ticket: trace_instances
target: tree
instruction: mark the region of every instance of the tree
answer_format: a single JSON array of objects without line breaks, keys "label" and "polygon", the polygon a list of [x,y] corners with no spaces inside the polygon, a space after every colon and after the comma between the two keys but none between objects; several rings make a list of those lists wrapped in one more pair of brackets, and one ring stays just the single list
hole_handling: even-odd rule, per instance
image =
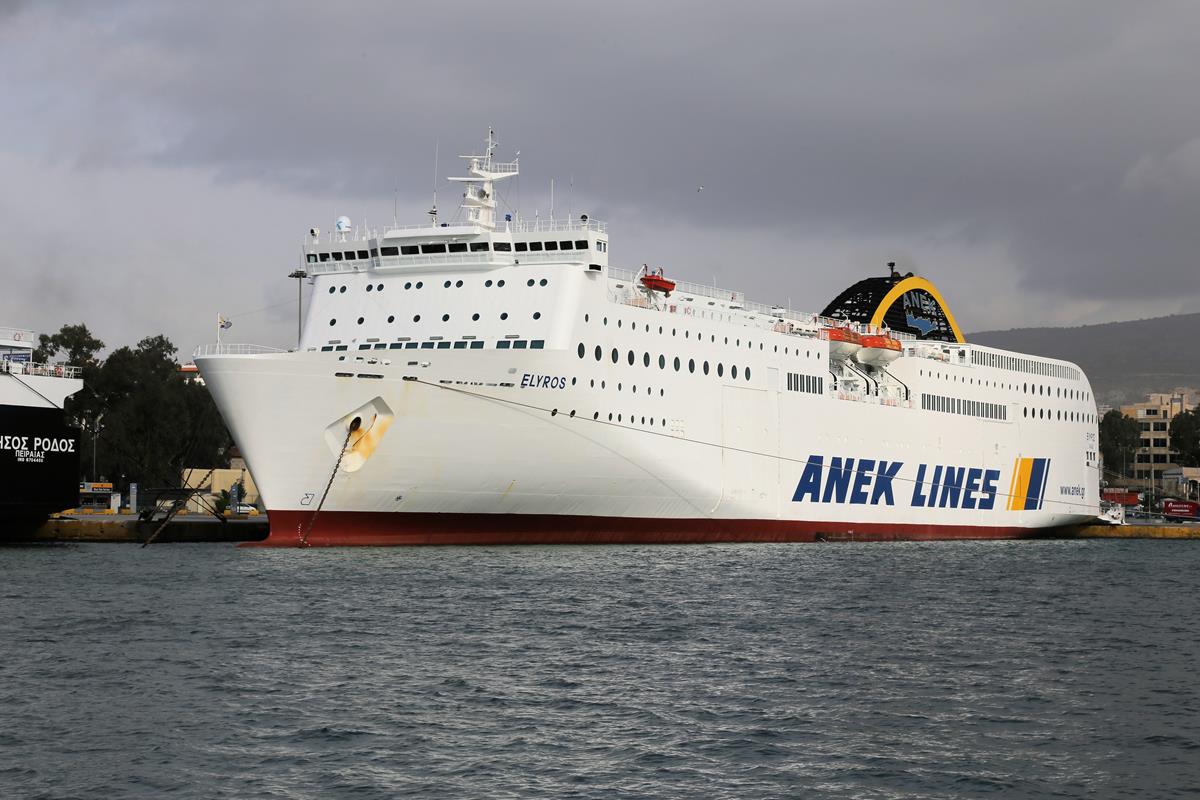
[{"label": "tree", "polygon": [[93,389],[103,408],[103,457],[98,459],[101,472],[114,479],[124,475],[147,486],[162,487],[179,485],[183,470],[190,467],[204,468],[227,465],[231,439],[206,388],[186,381],[179,373],[174,356],[176,348],[168,339],[160,335],[141,339],[135,348],[121,347],[111,353],[97,373]]},{"label": "tree", "polygon": [[1135,452],[1140,445],[1140,429],[1137,421],[1123,414],[1118,410],[1114,409],[1109,411],[1102,417],[1099,427],[1099,445],[1107,469],[1112,472],[1120,471],[1127,476],[1128,469],[1135,463]]},{"label": "tree", "polygon": [[1195,467],[1200,466],[1200,407],[1180,413],[1172,419],[1169,432],[1171,449],[1178,451],[1178,455],[1175,460],[1181,466]]},{"label": "tree", "polygon": [[104,343],[93,336],[84,323],[73,325],[64,325],[58,333],[50,335],[44,334],[39,335],[39,347],[34,351],[33,361],[40,363],[50,363],[61,353],[65,355],[65,363],[74,366],[85,367],[98,365],[96,354],[104,348]]}]

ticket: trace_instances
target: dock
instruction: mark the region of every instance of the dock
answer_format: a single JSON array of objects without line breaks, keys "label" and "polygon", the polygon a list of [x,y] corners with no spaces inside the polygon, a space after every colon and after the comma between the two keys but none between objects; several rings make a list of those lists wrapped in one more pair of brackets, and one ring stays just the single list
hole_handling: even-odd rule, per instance
[{"label": "dock", "polygon": [[[85,542],[144,543],[159,527],[162,521],[144,522],[132,515],[98,515],[94,516],[61,516],[49,519],[28,537],[23,537],[26,541],[45,542]],[[265,515],[255,517],[219,519],[208,515],[187,515],[173,518],[156,538],[155,543],[250,542],[263,540],[268,536],[269,524]]]}]

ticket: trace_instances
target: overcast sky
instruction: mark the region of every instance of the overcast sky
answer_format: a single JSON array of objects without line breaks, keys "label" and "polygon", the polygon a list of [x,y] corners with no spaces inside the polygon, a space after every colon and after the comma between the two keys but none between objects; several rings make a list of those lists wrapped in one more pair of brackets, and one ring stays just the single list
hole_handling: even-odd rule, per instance
[{"label": "overcast sky", "polygon": [[[1099,322],[1200,310],[1200,3],[1007,2],[581,3],[214,2],[198,3],[25,3],[0,0],[0,225],[5,232],[0,324],[53,331],[66,322],[84,321],[111,346],[166,332],[187,359],[195,344],[210,341],[219,311],[235,318],[228,339],[286,346],[294,341],[296,284],[288,279],[308,227],[330,228],[337,214],[371,222],[422,220],[433,191],[435,145],[442,176],[458,172],[455,155],[479,150],[489,125],[496,129],[503,160],[520,150],[522,175],[503,195],[526,214],[549,214],[549,182],[555,178],[555,214],[586,212],[609,222],[614,265],[661,264],[671,276],[744,290],[751,299],[819,311],[840,289],[893,259],[937,283],[965,330]],[[442,182],[438,202],[445,212],[455,205],[454,188]]]}]

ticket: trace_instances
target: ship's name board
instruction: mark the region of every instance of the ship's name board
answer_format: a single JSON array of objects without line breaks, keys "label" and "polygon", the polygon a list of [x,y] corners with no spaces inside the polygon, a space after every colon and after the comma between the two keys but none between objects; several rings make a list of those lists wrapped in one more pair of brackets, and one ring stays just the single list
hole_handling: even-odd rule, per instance
[{"label": "ship's name board", "polygon": [[566,378],[558,376],[524,373],[521,382],[521,388],[537,388],[564,389],[567,384]]},{"label": "ship's name board", "polygon": [[75,440],[71,438],[66,438],[12,435],[0,435],[0,451],[11,452],[17,462],[26,463],[39,463],[43,462],[47,453],[75,453]]},{"label": "ship's name board", "polygon": [[989,510],[995,507],[1001,470],[959,466],[919,464],[908,476],[901,477],[905,464],[900,461],[831,457],[827,465],[822,455],[813,455],[808,459],[793,496],[793,502],[839,503],[858,505],[897,505],[897,497],[912,507],[979,509]]}]

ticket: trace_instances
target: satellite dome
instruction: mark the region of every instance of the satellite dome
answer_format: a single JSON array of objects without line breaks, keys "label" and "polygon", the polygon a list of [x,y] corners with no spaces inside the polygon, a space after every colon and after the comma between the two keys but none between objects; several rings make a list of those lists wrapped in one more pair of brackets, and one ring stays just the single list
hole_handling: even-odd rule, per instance
[{"label": "satellite dome", "polygon": [[350,232],[352,225],[350,218],[344,215],[338,217],[335,222],[335,228],[338,233],[345,233]]}]

